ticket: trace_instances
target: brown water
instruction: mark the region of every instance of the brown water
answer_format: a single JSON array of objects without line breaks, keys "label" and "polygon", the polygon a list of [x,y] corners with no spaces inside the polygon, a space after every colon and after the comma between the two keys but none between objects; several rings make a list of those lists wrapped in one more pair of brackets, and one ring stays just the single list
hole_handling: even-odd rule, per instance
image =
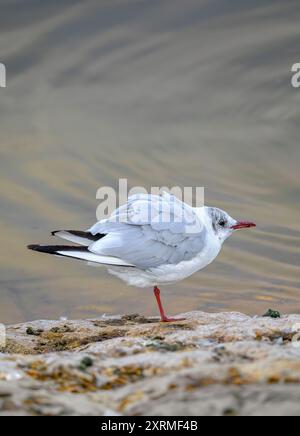
[{"label": "brown water", "polygon": [[58,228],[86,228],[95,221],[96,191],[102,185],[116,186],[120,177],[127,177],[130,185],[206,186],[206,203],[223,208],[236,217],[258,221],[258,230],[241,232],[228,241],[219,259],[205,270],[174,286],[165,288],[165,298],[169,314],[190,310],[240,310],[249,313],[262,313],[270,307],[289,312],[300,311],[299,256],[300,234],[299,116],[300,112],[300,90],[291,87],[291,65],[299,61],[300,15],[299,1],[254,0],[247,2],[232,0],[141,0],[55,1],[43,2],[12,0],[2,2],[0,18],[0,61],[7,65],[7,89],[0,88],[0,187],[1,209],[0,287],[1,291],[0,322],[13,322],[38,318],[87,317],[97,314],[130,312],[157,313],[151,292],[129,287],[108,274],[104,268],[91,268],[78,262],[54,258],[26,251],[26,244],[36,242],[50,242],[49,232]]}]

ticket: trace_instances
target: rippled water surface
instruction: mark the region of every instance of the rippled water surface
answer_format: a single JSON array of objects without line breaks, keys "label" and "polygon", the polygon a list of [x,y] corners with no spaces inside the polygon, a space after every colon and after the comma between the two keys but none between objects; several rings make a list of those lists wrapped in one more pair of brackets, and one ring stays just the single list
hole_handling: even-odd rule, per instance
[{"label": "rippled water surface", "polygon": [[291,87],[291,65],[299,61],[300,15],[299,1],[254,0],[246,2],[234,0],[107,0],[66,1],[2,0],[0,19],[0,60],[7,66],[7,88],[0,88],[0,194],[1,204],[0,289],[1,295],[0,322],[13,322],[38,318],[87,317],[104,313],[142,312],[153,315],[157,312],[151,292],[129,287],[108,274],[104,268],[92,268],[75,261],[54,258],[26,251],[26,244],[34,242],[50,242],[49,232],[58,228],[86,228],[95,221],[96,191],[101,185],[117,186],[118,179],[126,177],[131,186],[206,186],[206,203],[223,208],[236,217],[258,221],[258,230],[241,232],[230,239],[216,262],[185,281],[164,289],[166,304],[170,313],[192,310],[239,310],[248,313],[262,313],[270,307],[289,312],[300,311],[299,256],[300,234],[299,118],[300,112],[300,91]]}]

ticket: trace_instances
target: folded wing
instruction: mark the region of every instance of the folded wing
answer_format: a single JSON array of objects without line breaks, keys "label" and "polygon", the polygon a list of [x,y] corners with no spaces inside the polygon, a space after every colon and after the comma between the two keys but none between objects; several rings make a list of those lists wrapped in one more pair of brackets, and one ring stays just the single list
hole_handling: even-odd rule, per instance
[{"label": "folded wing", "polygon": [[125,205],[116,210],[109,219],[103,220],[95,224],[89,231],[92,235],[96,236],[100,234],[105,236],[89,245],[88,250],[94,254],[114,257],[142,269],[154,268],[164,264],[177,264],[181,262],[190,260],[203,250],[206,239],[206,230],[193,208],[179,200],[174,195],[165,194],[161,196],[139,194],[131,197]]}]

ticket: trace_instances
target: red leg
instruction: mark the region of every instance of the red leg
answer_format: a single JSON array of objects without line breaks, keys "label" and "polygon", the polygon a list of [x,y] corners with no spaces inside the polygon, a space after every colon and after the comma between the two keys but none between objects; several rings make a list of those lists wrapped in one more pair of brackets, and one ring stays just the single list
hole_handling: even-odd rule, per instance
[{"label": "red leg", "polygon": [[160,291],[156,285],[154,288],[154,293],[159,309],[161,317],[161,322],[171,322],[182,321],[186,319],[184,318],[178,318],[180,319],[172,318],[168,318],[165,314],[162,303],[160,297]]}]

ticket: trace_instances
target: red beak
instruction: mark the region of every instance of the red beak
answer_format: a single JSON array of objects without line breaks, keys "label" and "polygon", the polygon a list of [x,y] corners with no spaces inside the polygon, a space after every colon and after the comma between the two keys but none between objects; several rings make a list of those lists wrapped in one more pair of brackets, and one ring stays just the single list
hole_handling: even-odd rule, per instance
[{"label": "red beak", "polygon": [[256,224],[251,222],[245,221],[241,221],[239,222],[235,225],[231,227],[232,230],[236,230],[248,228],[256,227]]}]

